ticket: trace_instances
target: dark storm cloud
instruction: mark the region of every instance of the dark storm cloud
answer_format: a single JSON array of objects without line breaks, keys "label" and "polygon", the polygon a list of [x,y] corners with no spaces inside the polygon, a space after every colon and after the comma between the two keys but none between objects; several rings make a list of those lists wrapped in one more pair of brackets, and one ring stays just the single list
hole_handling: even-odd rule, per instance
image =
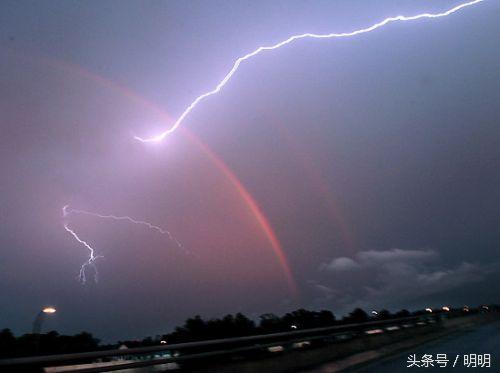
[{"label": "dark storm cloud", "polygon": [[319,272],[323,274],[321,283],[314,281],[310,283],[320,295],[315,301],[319,304],[329,304],[343,310],[351,309],[355,307],[392,308],[407,304],[412,304],[416,298],[426,299],[430,302],[440,302],[450,291],[461,288],[465,285],[477,284],[494,275],[498,277],[500,269],[500,262],[490,263],[473,263],[464,261],[454,266],[447,264],[445,259],[436,250],[410,250],[392,249],[380,251],[371,250],[358,252],[354,258],[343,257],[335,258],[328,262],[322,263],[319,267]]}]

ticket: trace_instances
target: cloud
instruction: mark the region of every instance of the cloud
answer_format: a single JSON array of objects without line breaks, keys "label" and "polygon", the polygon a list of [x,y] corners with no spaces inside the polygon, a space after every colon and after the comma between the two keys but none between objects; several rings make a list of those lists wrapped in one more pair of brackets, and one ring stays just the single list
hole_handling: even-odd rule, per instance
[{"label": "cloud", "polygon": [[352,259],[345,257],[342,257],[334,259],[329,263],[323,263],[319,266],[321,270],[336,271],[341,271],[355,269],[359,267],[359,264],[357,263]]},{"label": "cloud", "polygon": [[453,269],[435,271],[426,273],[422,273],[417,276],[417,283],[422,286],[437,289],[446,289],[460,286],[462,284],[468,282],[468,283],[481,281],[484,277],[485,274],[489,272],[486,267],[466,262],[463,262],[457,267]]},{"label": "cloud", "polygon": [[476,263],[462,262],[454,266],[445,265],[439,254],[433,250],[412,250],[393,249],[381,251],[371,250],[358,252],[353,258],[339,257],[320,264],[319,269],[320,281],[311,282],[314,286],[317,296],[313,301],[318,305],[326,306],[332,304],[338,309],[347,311],[355,307],[408,307],[418,299],[429,299],[436,295],[445,293],[469,284],[480,282],[490,273],[499,271],[499,264],[480,265]]},{"label": "cloud", "polygon": [[437,252],[430,250],[412,250],[390,249],[392,250],[380,251],[371,250],[367,251],[361,251],[357,256],[361,262],[368,263],[379,263],[396,262],[423,261],[435,259],[437,256]]},{"label": "cloud", "polygon": [[335,271],[341,271],[357,269],[361,269],[372,266],[378,266],[382,265],[413,262],[413,263],[417,263],[432,260],[438,256],[436,252],[431,250],[412,250],[390,249],[392,250],[378,251],[373,250],[363,251],[356,254],[356,260],[346,257],[333,258],[330,262],[320,264],[320,270]]}]

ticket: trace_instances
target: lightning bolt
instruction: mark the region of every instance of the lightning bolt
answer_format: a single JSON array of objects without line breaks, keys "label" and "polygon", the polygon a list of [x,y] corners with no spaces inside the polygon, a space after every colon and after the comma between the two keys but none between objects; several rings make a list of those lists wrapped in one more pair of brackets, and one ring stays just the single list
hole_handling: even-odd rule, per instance
[{"label": "lightning bolt", "polygon": [[[187,252],[187,251],[184,247],[169,231],[145,221],[137,220],[127,216],[104,215],[92,212],[70,208],[68,204],[62,207],[63,217],[65,219],[71,214],[81,214],[104,219],[109,219],[121,221],[127,221],[134,224],[145,226],[162,234],[166,235],[181,249]],[[75,231],[69,227],[67,221],[63,225],[64,229],[73,236],[75,240],[87,248],[89,252],[89,257],[87,261],[83,263],[80,269],[78,278],[84,285],[86,282],[86,271],[87,267],[91,267],[94,271],[94,281],[97,282],[98,278],[98,272],[95,263],[96,260],[104,257],[99,255],[95,255],[95,250],[89,243],[81,239]]]},{"label": "lightning bolt", "polygon": [[[104,256],[96,256],[93,248],[87,242],[83,240],[77,235],[75,231],[70,228],[67,223],[63,224],[65,230],[72,235],[75,239],[89,250],[89,259],[84,263],[82,265],[80,269],[78,278],[84,285],[86,282],[86,276],[85,272],[87,267],[91,267],[94,271],[94,281],[97,282],[98,280],[98,272],[95,263],[96,260]],[[63,216],[66,216],[65,208],[63,208]]]},{"label": "lightning bolt", "polygon": [[145,226],[150,229],[154,230],[160,233],[160,234],[167,235],[169,239],[177,245],[181,249],[185,250],[184,246],[167,230],[146,221],[137,220],[129,216],[104,215],[88,211],[70,208],[68,204],[63,207],[63,216],[65,217],[72,213],[77,214],[81,214],[95,217],[103,219],[109,219],[119,221],[127,221],[134,224]]},{"label": "lightning bolt", "polygon": [[448,16],[464,8],[483,2],[485,0],[473,0],[456,6],[446,11],[439,13],[424,13],[412,16],[406,16],[400,15],[387,18],[368,27],[349,32],[324,34],[306,33],[292,36],[287,39],[270,46],[260,46],[252,52],[236,59],[231,69],[217,85],[214,89],[198,96],[182,113],[170,128],[159,134],[153,137],[147,138],[143,138],[138,136],[134,136],[135,139],[144,142],[159,142],[179,128],[183,121],[199,103],[209,97],[218,93],[228,82],[236,72],[243,62],[252,58],[265,51],[275,50],[300,39],[310,39],[308,38],[321,39],[339,38],[350,37],[370,32],[389,24],[398,21],[410,21],[428,18],[439,18]]}]

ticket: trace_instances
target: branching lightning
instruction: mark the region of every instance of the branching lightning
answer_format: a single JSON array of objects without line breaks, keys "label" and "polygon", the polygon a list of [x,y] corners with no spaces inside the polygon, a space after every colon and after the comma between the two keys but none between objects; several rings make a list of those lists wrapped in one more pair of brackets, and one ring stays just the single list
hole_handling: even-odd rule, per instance
[{"label": "branching lightning", "polygon": [[[165,235],[181,249],[186,251],[183,245],[167,230],[148,222],[134,219],[134,218],[127,216],[104,215],[88,211],[70,208],[69,205],[65,205],[62,209],[65,220],[70,214],[79,214],[86,215],[103,219],[108,219],[118,221],[126,221],[134,224],[141,225]],[[73,229],[69,228],[68,224],[66,221],[63,226],[65,230],[73,236],[76,240],[87,248],[89,252],[89,258],[81,267],[79,274],[79,278],[82,283],[86,283],[86,277],[85,272],[87,267],[91,267],[94,271],[94,278],[97,283],[97,268],[94,261],[103,257],[95,254],[95,250],[85,241],[80,238]]]},{"label": "branching lightning", "polygon": [[64,217],[72,213],[77,214],[81,214],[95,217],[103,219],[109,219],[119,221],[127,221],[134,224],[141,225],[145,226],[160,233],[160,234],[167,235],[169,239],[175,243],[179,248],[184,249],[183,245],[167,230],[148,222],[134,219],[134,218],[127,216],[105,215],[78,209],[72,209],[67,205],[63,207],[63,211]]},{"label": "branching lightning", "polygon": [[[86,282],[86,271],[87,267],[91,267],[94,271],[94,281],[97,282],[98,278],[98,272],[95,263],[96,260],[103,257],[99,255],[96,256],[93,248],[85,241],[80,238],[75,232],[75,231],[70,228],[67,223],[64,223],[64,229],[72,235],[75,239],[77,241],[85,246],[89,251],[89,259],[84,263],[82,265],[80,269],[78,278],[84,285]],[[63,208],[63,214],[65,214],[65,208]]]},{"label": "branching lightning", "polygon": [[170,128],[159,134],[153,137],[145,138],[135,136],[135,139],[144,142],[159,142],[179,128],[182,122],[199,103],[205,99],[219,92],[228,82],[240,67],[241,63],[265,51],[274,50],[280,48],[297,40],[310,38],[321,39],[350,37],[370,32],[382,27],[390,23],[398,21],[410,21],[428,18],[436,18],[445,17],[454,13],[464,8],[483,2],[485,0],[473,0],[456,6],[446,11],[439,13],[424,13],[412,16],[403,16],[401,15],[387,18],[368,27],[349,32],[324,34],[306,33],[292,36],[285,40],[270,46],[261,46],[252,52],[245,55],[237,59],[230,70],[214,89],[198,96],[182,113]]}]

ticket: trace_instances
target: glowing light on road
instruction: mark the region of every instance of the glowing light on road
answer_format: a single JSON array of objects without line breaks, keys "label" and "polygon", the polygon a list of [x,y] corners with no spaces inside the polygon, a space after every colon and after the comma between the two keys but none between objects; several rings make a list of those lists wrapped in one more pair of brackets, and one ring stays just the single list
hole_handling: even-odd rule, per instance
[{"label": "glowing light on road", "polygon": [[[181,249],[185,250],[182,244],[168,231],[158,226],[152,224],[148,222],[134,219],[128,216],[105,215],[87,211],[70,208],[68,204],[62,207],[63,218],[67,218],[71,214],[81,214],[95,217],[103,219],[109,219],[117,221],[126,221],[135,224],[145,226],[162,234],[166,235]],[[67,221],[63,225],[64,229],[73,236],[75,240],[85,246],[89,252],[89,257],[87,261],[83,263],[80,269],[78,278],[84,285],[87,280],[86,275],[86,271],[89,266],[94,270],[94,281],[98,282],[98,273],[95,261],[103,256],[99,255],[95,255],[95,249],[87,242],[80,238],[76,232],[71,228],[69,227]]]},{"label": "glowing light on road", "polygon": [[214,89],[202,94],[189,104],[170,128],[159,134],[153,137],[144,138],[135,135],[135,139],[144,142],[159,142],[179,128],[183,121],[197,105],[205,99],[218,93],[228,82],[240,67],[241,63],[265,51],[275,50],[300,39],[325,39],[350,37],[371,32],[388,24],[398,21],[410,21],[428,18],[439,18],[448,16],[464,8],[483,2],[485,0],[473,0],[456,6],[446,11],[439,13],[424,13],[412,16],[405,16],[401,15],[387,18],[368,27],[349,32],[324,34],[306,33],[292,36],[285,40],[270,46],[261,46],[252,52],[238,58],[234,63],[231,69],[217,85]]},{"label": "glowing light on road", "polygon": [[380,334],[384,332],[382,329],[372,329],[374,330],[369,330],[365,331],[365,334],[371,335],[376,334]]},{"label": "glowing light on road", "polygon": [[48,314],[52,314],[56,312],[56,309],[53,307],[46,307],[41,311],[44,313]]}]

